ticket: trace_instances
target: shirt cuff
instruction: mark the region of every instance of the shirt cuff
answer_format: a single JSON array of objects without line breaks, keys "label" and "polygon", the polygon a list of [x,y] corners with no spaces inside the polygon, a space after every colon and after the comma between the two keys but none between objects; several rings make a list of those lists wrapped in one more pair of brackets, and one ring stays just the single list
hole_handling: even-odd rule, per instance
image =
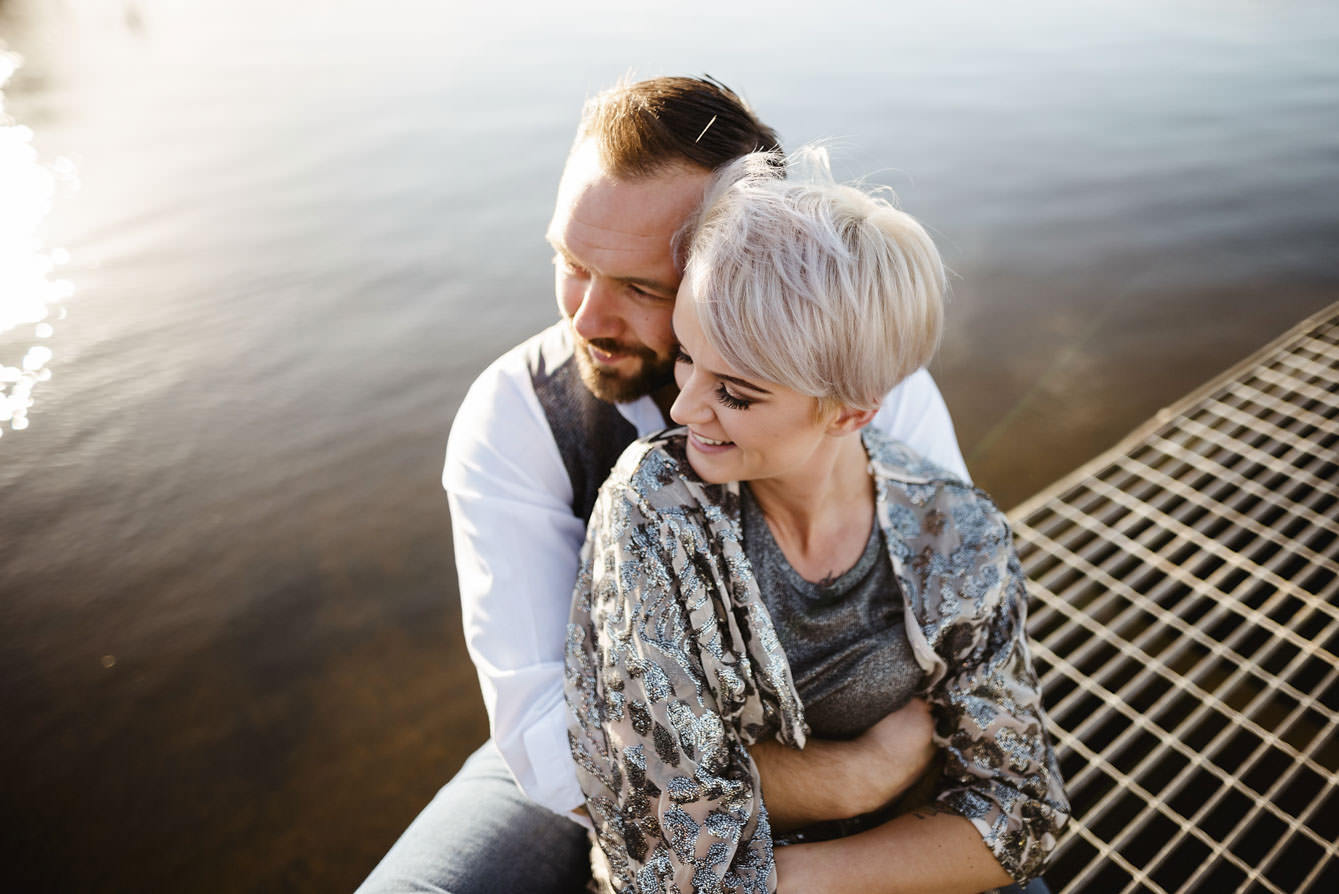
[{"label": "shirt cuff", "polygon": [[523,741],[530,763],[530,779],[518,780],[524,793],[537,803],[588,828],[591,823],[573,810],[586,804],[578,782],[568,740],[568,721],[566,704],[564,700],[523,733]]}]

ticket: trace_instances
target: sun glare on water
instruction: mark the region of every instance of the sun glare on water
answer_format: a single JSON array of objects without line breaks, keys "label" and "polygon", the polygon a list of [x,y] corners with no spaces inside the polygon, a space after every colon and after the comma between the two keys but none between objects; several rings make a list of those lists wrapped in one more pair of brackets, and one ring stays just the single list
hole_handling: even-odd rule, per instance
[{"label": "sun glare on water", "polygon": [[64,250],[44,247],[38,235],[39,227],[50,212],[59,180],[73,180],[73,167],[65,160],[52,165],[41,164],[32,143],[32,130],[14,121],[5,111],[3,87],[23,63],[17,53],[0,50],[0,197],[0,328],[0,436],[8,428],[15,430],[27,429],[37,386],[50,379],[53,353],[49,343],[54,333],[52,322],[64,316],[61,302],[73,292],[71,284],[55,275],[58,268],[69,260]]}]

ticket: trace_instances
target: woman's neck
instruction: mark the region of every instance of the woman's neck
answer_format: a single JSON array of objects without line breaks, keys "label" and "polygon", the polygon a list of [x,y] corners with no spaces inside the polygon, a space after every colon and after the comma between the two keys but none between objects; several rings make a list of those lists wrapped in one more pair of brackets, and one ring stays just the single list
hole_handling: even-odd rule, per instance
[{"label": "woman's neck", "polygon": [[788,477],[763,479],[747,482],[780,549],[791,566],[805,579],[815,582],[835,578],[853,566],[862,554],[874,522],[875,493],[862,440],[857,433],[837,439],[826,455],[816,456],[811,467]]}]

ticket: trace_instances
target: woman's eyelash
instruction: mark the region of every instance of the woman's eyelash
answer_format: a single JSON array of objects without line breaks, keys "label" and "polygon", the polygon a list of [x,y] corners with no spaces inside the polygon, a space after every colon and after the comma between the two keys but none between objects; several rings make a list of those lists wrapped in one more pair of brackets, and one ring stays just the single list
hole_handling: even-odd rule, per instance
[{"label": "woman's eyelash", "polygon": [[717,386],[716,395],[720,403],[729,408],[736,410],[747,410],[754,401],[731,394],[723,383]]},{"label": "woman's eyelash", "polygon": [[[715,397],[723,405],[734,410],[747,410],[754,401],[750,399],[740,397],[733,394],[728,390],[723,382],[716,387]],[[680,347],[675,350],[674,358],[676,363],[681,363],[692,366],[693,360]]]}]

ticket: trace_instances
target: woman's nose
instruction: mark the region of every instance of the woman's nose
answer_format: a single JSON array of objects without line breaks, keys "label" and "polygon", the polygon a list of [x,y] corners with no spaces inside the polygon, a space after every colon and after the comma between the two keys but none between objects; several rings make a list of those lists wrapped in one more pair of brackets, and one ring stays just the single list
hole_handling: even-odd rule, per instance
[{"label": "woman's nose", "polygon": [[689,425],[710,420],[710,407],[704,399],[704,392],[699,379],[690,373],[680,384],[680,390],[670,409],[670,418],[681,425]]}]

